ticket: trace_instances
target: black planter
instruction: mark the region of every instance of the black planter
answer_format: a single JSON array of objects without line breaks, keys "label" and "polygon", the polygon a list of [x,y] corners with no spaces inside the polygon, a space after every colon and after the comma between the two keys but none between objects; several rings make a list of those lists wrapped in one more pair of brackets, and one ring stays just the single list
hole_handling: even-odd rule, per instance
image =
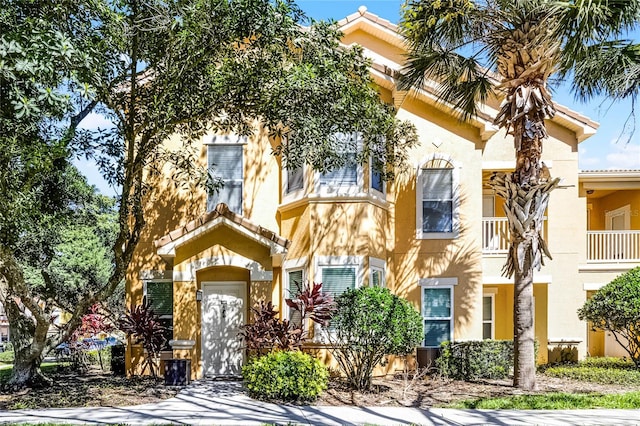
[{"label": "black planter", "polygon": [[172,386],[186,386],[190,381],[190,368],[191,361],[188,359],[168,359],[164,361],[164,371],[165,385]]}]

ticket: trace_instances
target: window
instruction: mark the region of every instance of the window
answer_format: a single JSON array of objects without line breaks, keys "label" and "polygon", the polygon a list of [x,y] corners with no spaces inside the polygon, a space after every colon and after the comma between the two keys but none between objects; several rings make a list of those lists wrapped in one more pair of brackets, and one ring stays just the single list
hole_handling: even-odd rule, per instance
[{"label": "window", "polygon": [[208,146],[208,166],[214,176],[222,181],[224,186],[215,193],[209,195],[207,209],[209,211],[213,210],[218,203],[225,203],[231,211],[242,214],[243,188],[243,145],[239,144],[232,144],[228,145],[218,144],[213,144]]},{"label": "window", "polygon": [[319,185],[315,191],[326,194],[334,194],[343,195],[360,192],[363,178],[362,173],[362,168],[357,161],[357,149],[362,143],[359,137],[359,133],[353,133],[337,133],[335,137],[345,163],[342,167],[338,167],[324,173],[319,174],[317,181]]},{"label": "window", "polygon": [[385,287],[385,261],[381,259],[371,257],[369,258],[370,266],[370,286],[377,287]]},{"label": "window", "polygon": [[417,238],[427,238],[440,239],[457,237],[457,171],[448,160],[437,159],[428,162],[426,166],[420,169],[418,173],[417,198]]},{"label": "window", "polygon": [[289,194],[299,190],[302,190],[304,186],[304,182],[303,167],[299,167],[295,169],[286,169],[286,193]]},{"label": "window", "polygon": [[[316,282],[322,282],[322,291],[331,294],[334,298],[340,295],[349,289],[354,289],[361,286],[363,279],[363,270],[362,266],[363,262],[363,257],[357,256],[320,256],[316,258],[316,274],[315,276]],[[317,326],[315,334],[321,340],[324,335]],[[327,330],[331,332],[331,326]]]},{"label": "window", "polygon": [[381,193],[384,193],[384,182],[382,178],[382,173],[378,170],[377,170],[372,167],[371,170],[371,188]]},{"label": "window", "polygon": [[154,282],[145,282],[145,294],[155,314],[159,316],[160,321],[167,329],[164,336],[166,340],[165,347],[162,349],[171,350],[168,342],[173,339],[173,283],[170,281],[158,281]]},{"label": "window", "polygon": [[494,339],[495,334],[494,327],[494,294],[484,294],[483,297],[483,339]]},{"label": "window", "polygon": [[336,266],[322,267],[322,285],[323,291],[332,295],[335,297],[340,295],[348,289],[355,289],[356,285],[356,267],[352,266],[346,266],[342,267]]},{"label": "window", "polygon": [[[294,297],[302,286],[304,282],[304,271],[301,269],[295,270],[287,271],[287,291],[285,295],[285,299],[289,298],[290,299],[294,298]],[[290,323],[294,325],[297,325],[301,323],[301,313],[298,311],[290,308],[285,304],[288,310],[287,319],[289,319]]]},{"label": "window", "polygon": [[424,347],[439,347],[442,342],[452,340],[453,319],[453,306],[452,301],[453,291],[452,287],[422,287],[422,309],[424,328]]}]

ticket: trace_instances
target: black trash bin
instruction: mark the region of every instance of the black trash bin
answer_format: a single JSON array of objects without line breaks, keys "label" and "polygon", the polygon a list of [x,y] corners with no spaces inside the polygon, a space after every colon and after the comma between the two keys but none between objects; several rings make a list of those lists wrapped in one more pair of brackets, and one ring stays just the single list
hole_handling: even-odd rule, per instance
[{"label": "black trash bin", "polygon": [[113,375],[120,376],[125,376],[125,346],[121,344],[117,345],[111,346],[111,370]]},{"label": "black trash bin", "polygon": [[190,381],[190,359],[168,359],[164,361],[164,371],[165,385],[172,386],[186,386]]}]

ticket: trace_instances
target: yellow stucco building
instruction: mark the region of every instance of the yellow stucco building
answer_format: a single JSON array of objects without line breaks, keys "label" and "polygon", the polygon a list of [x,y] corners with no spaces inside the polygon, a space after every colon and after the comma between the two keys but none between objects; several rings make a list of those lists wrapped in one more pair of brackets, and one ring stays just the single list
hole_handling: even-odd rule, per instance
[{"label": "yellow stucco building", "polygon": [[[336,293],[359,286],[380,285],[409,300],[423,314],[425,331],[424,348],[435,347],[444,340],[512,339],[513,335],[513,284],[500,273],[507,252],[507,227],[500,201],[487,186],[490,172],[515,168],[513,140],[491,124],[499,104],[490,102],[477,119],[465,125],[455,120],[448,106],[437,102],[432,85],[410,94],[398,92],[394,76],[404,61],[405,47],[395,25],[362,9],[340,22],[344,45],[360,44],[372,62],[371,72],[383,100],[396,106],[399,118],[415,123],[420,142],[410,153],[412,168],[392,183],[384,183],[366,166],[348,166],[323,175],[306,168],[286,171],[272,153],[274,144],[264,133],[250,137],[211,135],[202,138],[201,161],[216,165],[216,173],[226,182],[222,192],[213,196],[174,187],[168,178],[157,178],[155,196],[147,213],[148,224],[127,276],[127,303],[139,303],[145,293],[153,300],[165,322],[172,327],[173,349],[164,356],[191,359],[191,376],[238,374],[244,359],[237,336],[238,326],[248,321],[251,306],[262,300],[271,300],[288,316],[284,300],[296,280],[322,281],[325,291]],[[552,195],[547,213],[546,234],[553,257],[535,276],[535,333],[540,345],[539,362],[546,362],[554,347],[571,343],[581,356],[605,345],[605,336],[591,334],[575,313],[591,291],[609,281],[611,274],[639,261],[635,231],[635,259],[615,259],[628,253],[602,254],[586,244],[606,230],[640,229],[640,173],[579,172],[578,167],[578,144],[596,132],[597,123],[560,105],[557,116],[547,122],[549,135],[542,155],[553,176],[564,177],[563,186]],[[128,345],[127,364],[131,370],[139,363],[142,348]],[[609,211],[622,207],[631,221],[620,224],[618,215]],[[632,176],[633,188],[624,187]],[[175,139],[166,144],[178,146]]]}]

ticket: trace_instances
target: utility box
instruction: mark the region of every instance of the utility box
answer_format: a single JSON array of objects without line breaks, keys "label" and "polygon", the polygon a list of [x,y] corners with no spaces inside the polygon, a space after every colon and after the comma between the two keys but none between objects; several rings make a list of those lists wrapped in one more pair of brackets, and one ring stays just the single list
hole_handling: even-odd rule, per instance
[{"label": "utility box", "polygon": [[170,386],[184,386],[188,385],[190,381],[191,361],[190,359],[178,359],[172,358],[164,361],[164,371],[165,385]]},{"label": "utility box", "polygon": [[440,356],[440,348],[435,348],[417,347],[417,362],[418,368],[431,370],[435,369],[436,364],[435,363],[436,359]]}]

